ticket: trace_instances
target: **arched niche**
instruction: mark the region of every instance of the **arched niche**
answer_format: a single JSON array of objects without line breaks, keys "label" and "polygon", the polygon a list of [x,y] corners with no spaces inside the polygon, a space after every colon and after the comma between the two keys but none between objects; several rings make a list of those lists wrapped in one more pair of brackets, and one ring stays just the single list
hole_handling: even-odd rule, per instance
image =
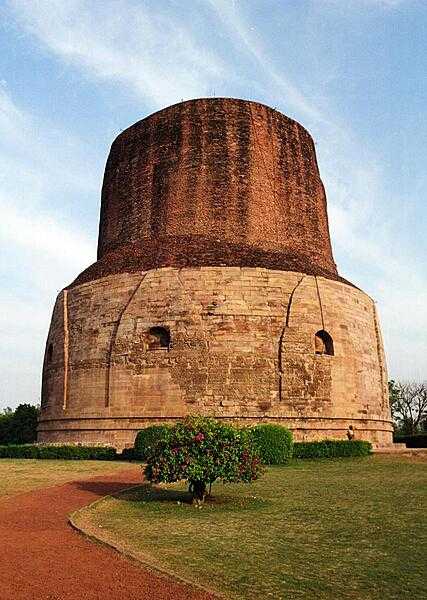
[{"label": "arched niche", "polygon": [[169,350],[171,342],[170,333],[168,328],[160,326],[154,326],[149,329],[146,335],[147,347],[148,350]]},{"label": "arched niche", "polygon": [[324,330],[319,330],[315,335],[315,353],[319,355],[327,355],[334,356],[334,347],[333,340],[329,333]]}]

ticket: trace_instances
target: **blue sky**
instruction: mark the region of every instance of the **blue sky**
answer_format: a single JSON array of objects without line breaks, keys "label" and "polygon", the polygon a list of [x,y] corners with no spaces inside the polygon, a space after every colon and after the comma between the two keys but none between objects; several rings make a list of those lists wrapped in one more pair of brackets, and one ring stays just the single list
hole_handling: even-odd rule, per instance
[{"label": "blue sky", "polygon": [[302,123],[314,136],[322,178],[326,187],[334,254],[341,274],[366,291],[376,300],[382,323],[390,378],[427,379],[427,224],[425,203],[427,126],[427,1],[419,0],[12,0],[0,4],[0,237],[0,407],[39,402],[41,365],[52,306],[58,292],[95,259],[100,193],[104,166],[111,142],[122,129],[158,109],[184,99],[207,96],[230,96],[257,100],[274,107]]}]

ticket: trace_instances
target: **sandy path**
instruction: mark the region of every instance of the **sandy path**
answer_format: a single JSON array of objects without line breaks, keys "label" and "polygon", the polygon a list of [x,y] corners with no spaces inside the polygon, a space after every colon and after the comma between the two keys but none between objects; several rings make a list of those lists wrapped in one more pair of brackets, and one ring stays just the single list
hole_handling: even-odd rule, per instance
[{"label": "sandy path", "polygon": [[91,542],[71,528],[67,518],[70,513],[109,493],[115,492],[141,481],[141,469],[135,467],[104,476],[81,480],[18,495],[0,501],[0,600],[170,600],[211,600],[210,596],[163,577],[133,563],[111,550]]}]

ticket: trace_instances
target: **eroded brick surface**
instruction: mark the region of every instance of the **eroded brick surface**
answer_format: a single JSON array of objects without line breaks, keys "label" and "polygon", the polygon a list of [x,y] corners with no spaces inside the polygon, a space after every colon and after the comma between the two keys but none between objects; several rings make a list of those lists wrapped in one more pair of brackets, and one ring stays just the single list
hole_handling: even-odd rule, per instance
[{"label": "eroded brick surface", "polygon": [[319,174],[312,137],[299,123],[264,105],[240,100],[218,98],[189,101],[164,109],[137,123],[120,134],[113,144],[107,162],[102,193],[98,261],[77,278],[76,284],[114,273],[145,270],[166,266],[248,266],[297,271],[334,278],[338,277],[332,254],[328,227],[325,192]]}]

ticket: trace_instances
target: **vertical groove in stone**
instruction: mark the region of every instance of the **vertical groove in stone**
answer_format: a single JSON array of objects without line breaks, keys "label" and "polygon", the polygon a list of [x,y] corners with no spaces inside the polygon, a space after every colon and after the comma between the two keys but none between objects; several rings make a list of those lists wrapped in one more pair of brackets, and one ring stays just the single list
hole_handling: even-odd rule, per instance
[{"label": "vertical groove in stone", "polygon": [[107,355],[106,375],[105,382],[105,407],[110,407],[111,389],[111,360],[119,328],[123,317],[130,304],[137,293],[138,292],[148,273],[144,273],[127,300],[119,314],[118,318],[114,324]]},{"label": "vertical groove in stone", "polygon": [[322,329],[325,330],[325,324],[324,319],[323,308],[321,298],[318,281],[317,276],[314,276],[316,286],[316,290],[319,304],[321,319],[322,325]]},{"label": "vertical groove in stone", "polygon": [[380,335],[377,313],[375,303],[372,303],[373,311],[374,328],[375,332],[377,352],[379,368],[380,377],[381,393],[381,410],[384,411],[384,409],[387,404],[387,385],[388,387],[387,379],[385,376],[385,367],[382,354],[382,343]]},{"label": "vertical groove in stone", "polygon": [[281,403],[283,399],[282,396],[282,380],[284,371],[283,366],[283,346],[284,338],[287,328],[289,327],[290,315],[294,294],[302,282],[305,276],[303,274],[299,279],[291,291],[286,309],[285,320],[284,328],[283,326],[279,339],[278,350],[278,359],[279,381],[279,403]]}]

